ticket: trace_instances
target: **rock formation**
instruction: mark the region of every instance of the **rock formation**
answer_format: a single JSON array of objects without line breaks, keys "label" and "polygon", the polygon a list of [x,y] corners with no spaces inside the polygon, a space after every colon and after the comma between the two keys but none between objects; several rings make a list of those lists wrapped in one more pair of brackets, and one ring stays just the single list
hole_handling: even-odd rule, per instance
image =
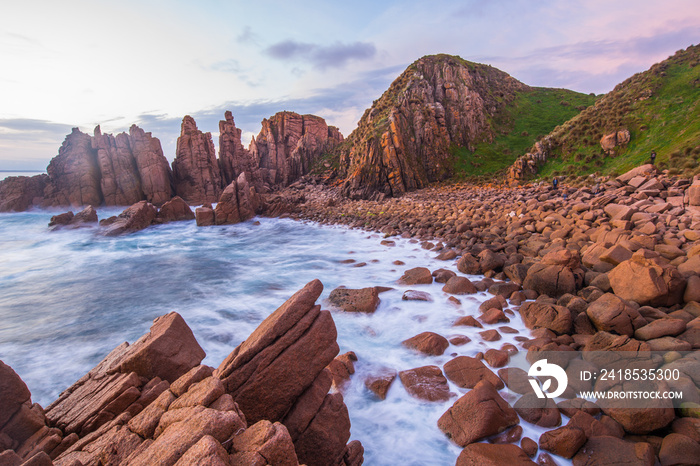
[{"label": "rock formation", "polygon": [[397,196],[411,190],[424,187],[430,182],[441,180],[452,174],[452,148],[456,146],[473,149],[478,142],[492,141],[494,136],[490,120],[497,112],[514,99],[517,91],[526,89],[525,85],[504,73],[488,66],[471,63],[454,56],[437,55],[424,57],[409,66],[371,108],[366,110],[356,129],[347,139],[349,143],[341,151],[342,176],[346,177],[344,192],[353,197],[370,198],[377,191],[386,195]]},{"label": "rock formation", "polygon": [[222,192],[222,180],[211,133],[203,133],[197,128],[195,120],[188,115],[183,118],[181,129],[181,134],[177,141],[176,157],[172,164],[175,193],[191,204],[201,204],[209,202],[217,202]]},{"label": "rock formation", "polygon": [[164,155],[159,139],[152,137],[151,132],[146,132],[136,125],[132,125],[129,130],[129,145],[135,160],[141,183],[141,187],[146,200],[155,205],[161,205],[172,198],[174,194],[172,177],[172,173],[168,161]]},{"label": "rock formation", "polygon": [[84,464],[177,465],[202,464],[243,465],[264,464],[297,466],[301,463],[312,465],[360,466],[364,450],[358,440],[348,443],[350,422],[341,394],[329,394],[332,377],[326,367],[338,352],[334,322],[328,312],[314,304],[324,287],[316,279],[294,295],[275,312],[215,370],[200,364],[205,354],[181,316],[174,312],[156,319],[149,332],[132,345],[125,343],[116,348],[91,371],[66,390],[45,410],[31,403],[29,389],[11,368],[0,361],[0,464],[28,464],[65,465]]},{"label": "rock formation", "polygon": [[92,149],[96,152],[96,156],[101,175],[100,182],[102,196],[106,205],[131,205],[141,200],[143,195],[140,179],[136,165],[129,146],[128,136],[124,133],[119,134],[116,138],[110,134],[102,134],[99,125],[94,129],[94,136],[91,142]]},{"label": "rock formation", "polygon": [[24,211],[33,206],[40,204],[43,199],[44,191],[49,180],[48,174],[41,174],[30,177],[24,176],[8,177],[0,182],[0,212],[9,212],[13,211],[17,212]]},{"label": "rock formation", "polygon": [[323,153],[332,149],[343,140],[341,133],[334,126],[328,126],[322,118],[312,115],[302,115],[286,111],[277,113],[270,118],[262,120],[262,128],[259,134],[251,143],[250,148],[257,165],[261,170],[262,180],[272,186],[277,185],[287,186],[309,172],[313,164],[320,158]]},{"label": "rock formation", "polygon": [[219,199],[214,211],[215,219],[214,223],[218,225],[225,224],[233,224],[245,221],[254,217],[261,209],[263,204],[254,187],[248,183],[246,172],[241,172],[237,179],[230,183],[226,188]]},{"label": "rock formation", "polygon": [[250,151],[244,148],[241,139],[242,130],[236,127],[232,113],[229,111],[225,111],[225,119],[219,122],[219,163],[221,176],[225,187],[238,178],[242,172],[246,172],[251,176],[258,170],[254,159]]}]

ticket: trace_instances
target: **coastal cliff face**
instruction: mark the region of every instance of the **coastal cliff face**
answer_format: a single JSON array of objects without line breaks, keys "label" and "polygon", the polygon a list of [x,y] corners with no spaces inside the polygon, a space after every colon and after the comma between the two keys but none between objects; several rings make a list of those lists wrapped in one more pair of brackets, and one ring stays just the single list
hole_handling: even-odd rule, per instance
[{"label": "coastal cliff face", "polygon": [[250,150],[258,167],[260,168],[263,181],[271,185],[287,186],[309,172],[312,166],[324,152],[331,150],[343,140],[343,136],[336,127],[326,125],[325,119],[312,115],[300,115],[293,112],[280,112],[268,119],[264,119],[262,123],[262,130],[251,143]]},{"label": "coastal cliff face", "polygon": [[393,196],[426,186],[430,182],[445,179],[452,174],[452,147],[467,147],[471,149],[476,143],[493,139],[492,117],[516,97],[516,93],[528,87],[506,74],[490,66],[471,63],[454,56],[438,55],[424,57],[412,64],[364,114],[355,130],[340,150],[341,176],[345,177],[344,194],[357,198],[367,198],[377,192]]},{"label": "coastal cliff face", "polygon": [[329,393],[332,378],[327,367],[338,353],[335,324],[330,314],[315,304],[323,289],[321,282],[315,279],[296,293],[271,315],[215,369],[201,364],[205,354],[182,317],[174,312],[157,318],[149,332],[133,344],[123,343],[45,409],[31,402],[31,395],[26,385],[10,367],[0,362],[0,464],[49,464],[62,465],[85,464],[175,465],[198,464],[243,465],[259,464],[360,466],[364,450],[358,441],[350,442],[350,419],[341,393]]},{"label": "coastal cliff face", "polygon": [[197,127],[195,120],[189,116],[185,116],[181,126],[181,134],[177,141],[176,157],[172,164],[175,193],[191,204],[199,204],[217,201],[222,191],[221,175],[211,134],[201,132]]}]

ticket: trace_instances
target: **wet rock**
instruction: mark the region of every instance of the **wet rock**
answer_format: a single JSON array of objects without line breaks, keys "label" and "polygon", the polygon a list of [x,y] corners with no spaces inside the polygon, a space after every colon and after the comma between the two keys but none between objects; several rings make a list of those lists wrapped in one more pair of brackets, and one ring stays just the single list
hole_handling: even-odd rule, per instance
[{"label": "wet rock", "polygon": [[433,300],[432,295],[428,292],[416,290],[406,290],[402,296],[402,300],[407,301],[421,301],[432,302]]},{"label": "wet rock", "polygon": [[365,386],[379,398],[382,400],[386,399],[388,391],[397,375],[396,371],[392,369],[386,369],[368,376],[365,381]]},{"label": "wet rock", "polygon": [[434,281],[433,280],[432,275],[429,269],[422,267],[417,267],[405,271],[402,276],[399,280],[399,284],[405,285],[430,284]]},{"label": "wet rock", "polygon": [[481,443],[473,443],[466,446],[462,451],[457,459],[456,466],[492,466],[509,465],[518,466],[535,465],[536,463],[532,462],[524,450],[515,445],[496,445]]},{"label": "wet rock", "polygon": [[633,464],[643,466],[653,466],[655,461],[655,457],[653,449],[649,443],[639,443],[629,442],[613,437],[601,436],[599,437],[591,437],[573,458],[573,462],[574,466],[612,465],[627,464]]},{"label": "wet rock", "polygon": [[542,427],[555,427],[561,424],[561,415],[556,405],[552,399],[548,398],[538,398],[532,391],[530,386],[530,390],[517,401],[513,406],[516,412],[526,421],[532,424]]},{"label": "wet rock", "polygon": [[196,222],[197,226],[210,226],[215,224],[215,215],[214,210],[210,204],[195,208],[195,214]]},{"label": "wet rock", "polygon": [[166,223],[176,221],[187,221],[195,219],[195,215],[188,204],[183,199],[178,196],[176,196],[163,204],[159,210],[156,217],[157,221],[161,223]]},{"label": "wet rock", "polygon": [[449,386],[439,367],[435,366],[425,366],[399,372],[399,378],[409,394],[417,398],[429,401],[447,401],[450,397]]},{"label": "wet rock", "polygon": [[330,293],[329,300],[334,306],[348,312],[373,313],[377,308],[380,301],[376,287],[370,287],[368,288],[358,289],[336,288]]},{"label": "wet rock", "polygon": [[531,329],[544,328],[551,330],[557,334],[561,335],[570,333],[573,325],[573,320],[570,311],[566,307],[537,302],[526,302],[520,309],[520,313],[526,326]]},{"label": "wet rock", "polygon": [[459,399],[455,403],[438,421],[438,427],[457,444],[463,447],[486,437],[497,434],[519,423],[518,414],[500,396],[494,387],[486,381],[481,381],[473,389]]},{"label": "wet rock", "polygon": [[568,426],[564,426],[553,430],[548,431],[541,435],[539,442],[540,448],[565,458],[572,458],[586,442],[587,438],[584,432],[580,429]]},{"label": "wet rock", "polygon": [[504,388],[503,381],[489,369],[478,359],[466,356],[459,356],[446,363],[443,367],[447,378],[462,388],[474,388],[480,381],[485,380],[498,389]]},{"label": "wet rock", "polygon": [[416,350],[427,355],[437,356],[442,355],[449,345],[447,339],[440,335],[433,332],[424,332],[404,341],[401,343],[405,346]]},{"label": "wet rock", "polygon": [[586,313],[588,317],[596,328],[601,331],[616,333],[622,335],[633,336],[636,330],[644,326],[646,322],[636,309],[629,305],[621,298],[611,293],[606,293],[588,306]]},{"label": "wet rock", "polygon": [[467,294],[473,294],[477,292],[476,288],[474,286],[466,277],[454,276],[448,280],[442,290],[447,293],[460,295]]},{"label": "wet rock", "polygon": [[104,236],[116,236],[131,232],[135,232],[146,228],[152,224],[156,218],[157,210],[154,205],[146,201],[141,201],[126,209],[117,217],[116,221],[105,228],[103,232]]},{"label": "wet rock", "polygon": [[682,302],[686,285],[686,281],[677,268],[670,265],[665,265],[653,256],[654,254],[644,250],[640,250],[635,253],[631,259],[621,263],[608,274],[611,286],[617,296],[623,299],[635,301],[641,305],[662,306],[671,306]]}]

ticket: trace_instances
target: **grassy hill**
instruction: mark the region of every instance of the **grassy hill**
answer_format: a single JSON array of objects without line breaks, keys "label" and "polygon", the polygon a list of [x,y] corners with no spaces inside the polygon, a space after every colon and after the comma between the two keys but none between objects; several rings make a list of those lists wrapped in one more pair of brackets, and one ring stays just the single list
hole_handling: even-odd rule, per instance
[{"label": "grassy hill", "polygon": [[[671,174],[682,174],[688,176],[700,173],[700,109],[697,104],[700,96],[700,50],[697,45],[678,52],[668,59],[651,67],[648,71],[636,74],[618,85],[614,90],[597,100],[595,104],[554,129],[549,136],[552,143],[552,156],[539,171],[539,177],[568,175],[607,174],[618,174],[647,161],[652,150],[657,152],[657,166],[669,169]],[[628,145],[615,149],[613,154],[607,155],[600,146],[600,139],[605,135],[622,129],[628,129],[632,137]]]},{"label": "grassy hill", "polygon": [[550,132],[557,126],[569,120],[594,103],[597,97],[564,89],[546,88],[539,87],[519,92],[515,100],[494,118],[493,125],[496,131],[496,136],[493,142],[482,142],[476,145],[475,151],[471,151],[465,147],[452,147],[455,157],[455,177],[460,178],[492,174],[504,169],[513,163],[517,157],[527,152],[534,143]]}]

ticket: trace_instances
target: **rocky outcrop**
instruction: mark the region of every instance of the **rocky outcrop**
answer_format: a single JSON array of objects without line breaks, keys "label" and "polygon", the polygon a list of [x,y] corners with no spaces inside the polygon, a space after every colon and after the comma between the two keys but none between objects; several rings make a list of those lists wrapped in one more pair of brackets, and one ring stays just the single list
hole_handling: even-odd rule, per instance
[{"label": "rocky outcrop", "polygon": [[468,62],[454,56],[437,55],[424,57],[409,66],[371,108],[366,110],[356,129],[348,138],[348,144],[341,150],[341,176],[345,177],[344,193],[352,197],[370,198],[376,191],[393,197],[424,186],[431,182],[441,180],[452,174],[452,148],[456,146],[473,150],[478,142],[492,141],[494,136],[490,120],[526,86],[506,74],[491,67]]},{"label": "rocky outcrop", "polygon": [[506,173],[506,183],[509,185],[515,185],[536,175],[539,169],[547,160],[551,154],[551,141],[549,137],[546,137],[541,141],[536,142],[531,151],[520,157],[509,167]]},{"label": "rocky outcrop", "polygon": [[630,141],[631,137],[629,130],[623,129],[603,136],[600,141],[600,145],[603,151],[610,155],[614,153],[615,148],[619,146],[623,146],[627,145]]},{"label": "rocky outcrop", "polygon": [[130,205],[142,200],[143,193],[137,167],[129,146],[129,138],[124,132],[115,137],[110,134],[102,134],[99,125],[94,129],[94,136],[91,142],[92,148],[95,152],[101,175],[100,182],[102,196],[106,205]]},{"label": "rocky outcrop", "polygon": [[172,198],[174,194],[171,168],[163,152],[159,139],[152,137],[151,132],[146,132],[136,125],[132,125],[129,130],[129,146],[135,161],[141,183],[144,199],[153,204],[159,206]]},{"label": "rocky outcrop", "polygon": [[49,179],[48,175],[42,174],[30,177],[24,176],[8,177],[0,182],[0,212],[9,212],[13,211],[17,212],[24,211],[35,205],[39,205],[43,199],[44,191]]},{"label": "rocky outcrop", "polygon": [[326,152],[331,150],[343,140],[342,135],[337,128],[327,125],[324,119],[313,115],[300,115],[296,113],[287,111],[277,113],[270,118],[262,120],[262,129],[256,138],[251,142],[250,150],[260,170],[263,181],[272,186],[278,185],[287,186],[309,172],[314,163]]},{"label": "rocky outcrop", "polygon": [[198,129],[195,120],[188,115],[183,118],[181,129],[181,134],[177,141],[176,157],[172,164],[175,193],[191,204],[201,204],[209,202],[217,202],[223,190],[221,175],[211,134],[202,132]]},{"label": "rocky outcrop", "polygon": [[261,211],[263,204],[262,200],[256,191],[254,187],[249,184],[247,177],[247,172],[242,172],[237,179],[230,183],[223,192],[214,210],[214,223],[218,225],[225,224],[233,224],[245,221],[252,218]]},{"label": "rocky outcrop", "polygon": [[238,178],[240,174],[246,172],[250,176],[258,172],[258,168],[250,151],[244,148],[241,139],[242,130],[236,127],[232,113],[229,111],[225,111],[225,119],[219,122],[219,163],[222,180],[225,186],[227,186]]},{"label": "rocky outcrop", "polygon": [[298,292],[273,314],[215,370],[200,364],[205,354],[181,316],[175,312],[156,318],[150,332],[131,345],[125,343],[116,348],[92,370],[64,392],[45,411],[31,403],[29,390],[16,373],[0,360],[0,463],[21,464],[31,458],[31,464],[65,465],[84,464],[174,465],[207,464],[234,465],[271,464],[287,466],[316,465],[360,466],[364,450],[358,440],[348,443],[350,422],[340,393],[328,394],[332,377],[324,365],[331,363],[338,350],[332,317],[314,304],[323,288],[317,279]]}]

